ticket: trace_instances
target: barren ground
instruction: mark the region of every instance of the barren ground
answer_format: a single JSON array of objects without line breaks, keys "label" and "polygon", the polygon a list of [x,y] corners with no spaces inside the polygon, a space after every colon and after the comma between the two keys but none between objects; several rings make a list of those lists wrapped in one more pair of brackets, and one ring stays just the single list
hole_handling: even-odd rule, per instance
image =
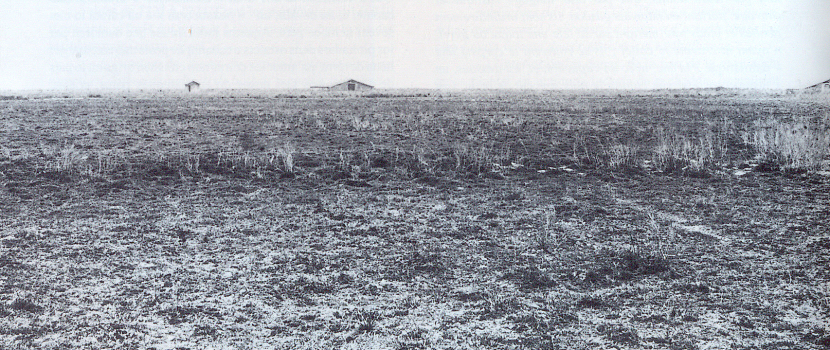
[{"label": "barren ground", "polygon": [[[239,92],[189,96],[177,95],[31,96],[0,101],[0,264],[0,348],[17,349],[273,349],[601,349],[823,349],[830,346],[829,178],[824,169],[778,172],[753,163],[753,149],[731,144],[723,166],[693,173],[657,171],[644,162],[631,167],[607,167],[597,154],[612,141],[645,149],[653,145],[655,128],[692,133],[713,120],[745,125],[759,118],[828,115],[827,104],[785,96],[626,94],[419,93],[406,96],[250,94]],[[276,160],[287,152],[293,152],[293,169]]]}]

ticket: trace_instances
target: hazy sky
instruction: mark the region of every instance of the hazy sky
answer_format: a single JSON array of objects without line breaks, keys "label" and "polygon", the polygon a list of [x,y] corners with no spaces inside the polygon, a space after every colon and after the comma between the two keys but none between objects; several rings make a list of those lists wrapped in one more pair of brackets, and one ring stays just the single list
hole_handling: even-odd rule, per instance
[{"label": "hazy sky", "polygon": [[206,88],[299,88],[337,83],[352,78],[382,88],[672,88],[703,87],[801,88],[830,78],[830,1],[824,0],[688,0],[639,0],[413,1],[230,1],[167,0],[163,1],[41,1],[5,0],[0,7],[0,89],[184,88],[182,84],[196,79]]}]

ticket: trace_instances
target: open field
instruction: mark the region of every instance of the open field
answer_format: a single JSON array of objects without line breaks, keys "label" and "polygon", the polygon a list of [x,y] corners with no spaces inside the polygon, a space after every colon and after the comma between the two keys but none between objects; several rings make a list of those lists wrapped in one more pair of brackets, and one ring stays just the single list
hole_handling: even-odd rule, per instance
[{"label": "open field", "polygon": [[830,99],[826,97],[712,89],[638,92],[438,91],[374,91],[355,95],[297,91],[207,91],[192,95],[168,92],[40,93],[0,94],[0,349],[332,349],[825,349],[830,347],[830,228]]}]

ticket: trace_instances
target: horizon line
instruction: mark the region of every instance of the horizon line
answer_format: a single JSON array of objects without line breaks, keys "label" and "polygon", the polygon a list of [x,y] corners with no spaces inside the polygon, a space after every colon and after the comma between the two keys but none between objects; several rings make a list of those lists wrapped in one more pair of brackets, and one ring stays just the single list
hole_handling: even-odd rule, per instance
[{"label": "horizon line", "polygon": [[[799,88],[773,88],[739,87],[712,86],[706,87],[674,87],[652,88],[518,88],[514,87],[496,88],[437,88],[415,87],[374,87],[373,89],[358,91],[325,91],[317,89],[313,87],[299,88],[295,87],[270,87],[266,88],[258,87],[236,87],[200,88],[199,91],[248,90],[290,90],[323,92],[336,93],[365,93],[380,90],[412,90],[459,91],[463,90],[472,91],[579,91],[649,91],[672,90],[748,90],[771,91],[780,90],[784,91],[789,90],[801,90],[808,89],[815,86],[815,85]],[[61,91],[151,91],[155,90],[162,91],[174,91],[189,92],[184,88],[154,87],[143,87],[139,88],[35,88],[13,89],[0,89],[0,91],[8,92]],[[199,92],[191,92],[190,93],[196,94]]]}]

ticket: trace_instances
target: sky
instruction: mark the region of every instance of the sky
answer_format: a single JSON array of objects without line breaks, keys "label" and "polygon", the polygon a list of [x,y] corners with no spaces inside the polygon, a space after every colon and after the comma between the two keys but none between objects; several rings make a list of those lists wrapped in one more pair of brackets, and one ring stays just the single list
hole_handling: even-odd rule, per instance
[{"label": "sky", "polygon": [[307,88],[314,85],[332,85],[352,78],[380,88],[426,88],[449,89],[480,88],[532,89],[641,89],[723,87],[746,88],[802,88],[830,78],[830,0],[516,0],[325,1],[321,0],[289,1],[175,0],[157,1],[5,0],[0,8],[0,90],[59,89],[184,89],[184,84],[194,79],[208,89],[241,88]]}]

